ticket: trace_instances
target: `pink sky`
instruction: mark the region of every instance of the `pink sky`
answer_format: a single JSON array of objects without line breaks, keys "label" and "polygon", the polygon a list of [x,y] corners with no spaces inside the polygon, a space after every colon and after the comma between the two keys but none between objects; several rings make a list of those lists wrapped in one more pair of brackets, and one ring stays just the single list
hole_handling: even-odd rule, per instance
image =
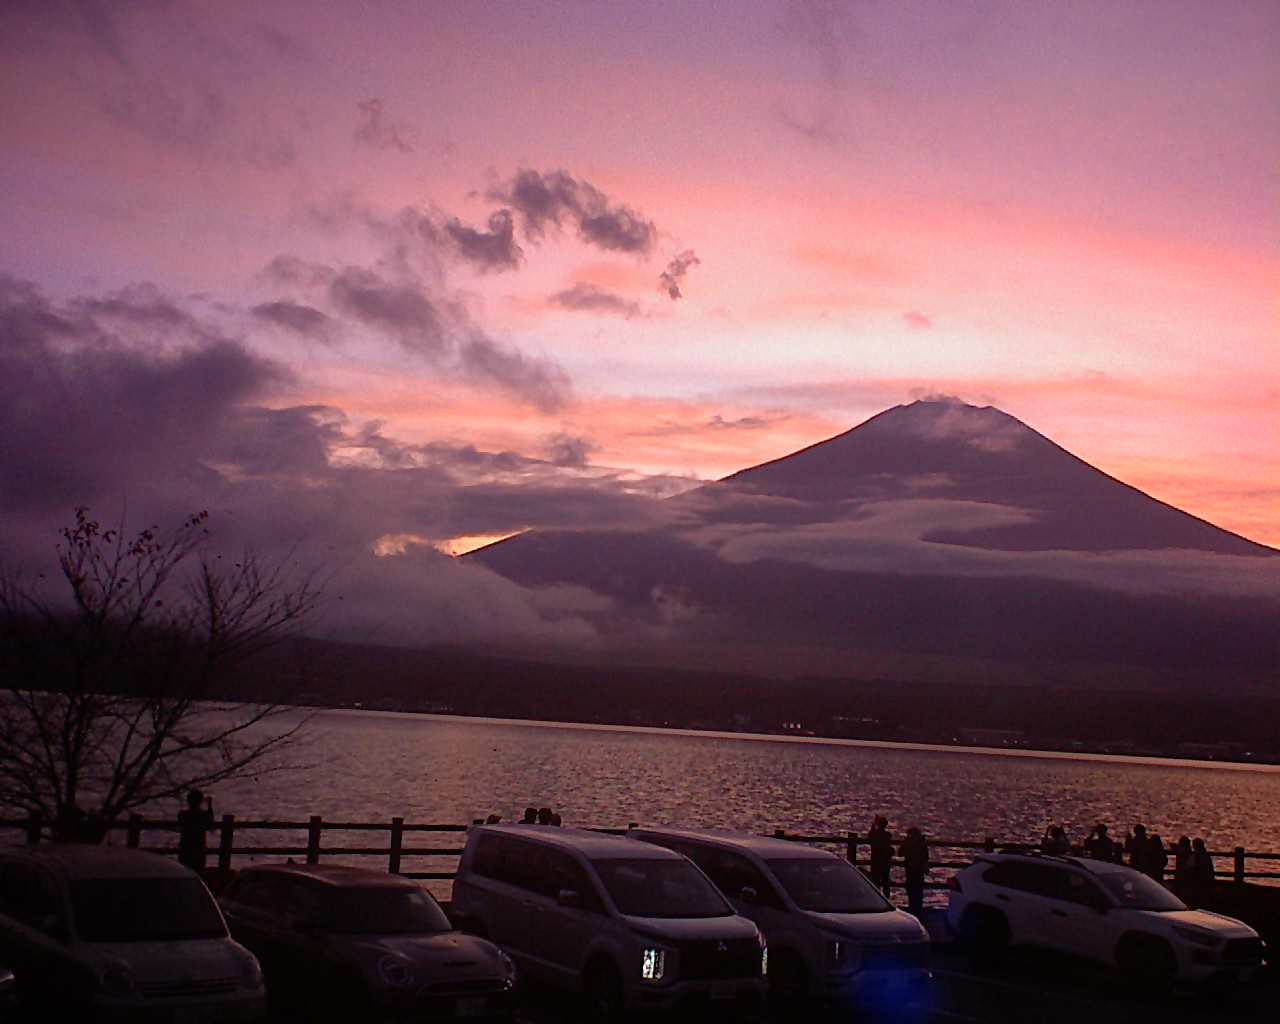
[{"label": "pink sky", "polygon": [[[0,269],[64,300],[150,282],[291,370],[267,401],[325,403],[400,440],[542,455],[556,437],[577,439],[592,465],[638,475],[719,476],[843,431],[884,408],[932,392],[998,405],[1101,469],[1221,526],[1280,547],[1280,4],[1239,0],[1055,3],[766,2],[669,6],[560,1],[516,4],[46,4],[0,14],[0,233]],[[406,243],[393,225],[406,207],[434,223],[482,229],[504,201],[488,196],[522,169],[565,172],[656,227],[651,244],[631,252],[592,243],[568,222],[532,239],[517,222],[521,264],[497,269]],[[280,255],[331,268],[354,267],[429,297],[461,339],[477,331],[512,358],[501,365],[453,362],[351,315],[322,337],[267,326],[244,311],[277,300],[319,303],[317,288],[262,273]],[[659,291],[658,273],[686,249],[696,253],[676,302]],[[556,398],[531,399],[527,375],[540,367]],[[575,284],[597,301],[567,309]]]}]

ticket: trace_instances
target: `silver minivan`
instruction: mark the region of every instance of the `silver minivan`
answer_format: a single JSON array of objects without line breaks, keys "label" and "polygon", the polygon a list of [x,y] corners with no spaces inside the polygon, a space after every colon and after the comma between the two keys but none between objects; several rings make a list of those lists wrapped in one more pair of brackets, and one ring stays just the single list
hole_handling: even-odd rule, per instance
[{"label": "silver minivan", "polygon": [[764,994],[768,955],[758,927],[735,911],[706,876],[685,857],[653,845],[590,831],[539,825],[488,825],[471,827],[454,883],[452,909],[462,925],[500,944],[518,964],[524,977],[565,991],[585,994],[590,1014],[597,1020],[615,1020],[627,1011],[702,1006],[711,1011],[754,1010]]},{"label": "silver minivan", "polygon": [[895,908],[857,868],[834,854],[793,841],[726,831],[664,828],[633,828],[627,835],[681,853],[698,865],[729,899],[737,911],[757,923],[770,948],[770,983],[774,995],[897,1006],[924,993],[929,983],[930,939],[918,919]]},{"label": "silver minivan", "polygon": [[0,850],[0,961],[13,967],[24,1007],[44,1011],[41,1019],[85,1019],[143,1016],[150,1020],[233,1022],[256,1020],[265,1013],[265,992],[259,964],[251,953],[231,939],[219,908],[199,877],[173,860],[132,849],[85,845],[40,845]]}]

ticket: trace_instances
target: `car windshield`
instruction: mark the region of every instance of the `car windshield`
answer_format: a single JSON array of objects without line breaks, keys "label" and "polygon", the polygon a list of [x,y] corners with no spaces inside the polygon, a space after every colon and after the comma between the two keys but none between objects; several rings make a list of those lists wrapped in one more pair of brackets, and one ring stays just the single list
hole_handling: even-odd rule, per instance
[{"label": "car windshield", "polygon": [[620,913],[631,916],[671,918],[700,918],[730,916],[734,912],[722,896],[698,869],[685,860],[647,859],[600,859],[592,862],[596,871]]},{"label": "car windshield", "polygon": [[347,934],[418,934],[437,933],[451,930],[451,925],[438,904],[427,894],[419,890],[383,887],[339,888],[324,892],[315,911],[315,924],[323,931]]},{"label": "car windshield", "polygon": [[1184,903],[1162,885],[1137,871],[1119,869],[1108,872],[1097,872],[1096,877],[1116,904],[1124,908],[1155,911],[1177,911],[1187,909]]},{"label": "car windshield", "polygon": [[844,860],[826,857],[773,859],[765,862],[795,904],[803,910],[824,913],[875,913],[891,909],[890,905],[861,872]]},{"label": "car windshield", "polygon": [[71,900],[77,935],[84,942],[122,942],[169,941],[222,938],[227,934],[224,922],[212,898],[202,883],[196,878],[111,878],[73,881],[70,886]]}]

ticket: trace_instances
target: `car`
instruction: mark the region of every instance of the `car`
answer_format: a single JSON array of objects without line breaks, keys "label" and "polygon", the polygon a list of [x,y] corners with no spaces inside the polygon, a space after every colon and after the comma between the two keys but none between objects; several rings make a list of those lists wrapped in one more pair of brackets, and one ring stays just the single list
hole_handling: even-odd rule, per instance
[{"label": "car", "polygon": [[757,925],[737,913],[698,867],[678,853],[623,837],[550,825],[483,825],[470,828],[453,886],[453,908],[472,928],[498,942],[515,959],[525,977],[563,992],[584,995],[588,1014],[596,1020],[613,1020],[632,1010],[701,1009],[705,1012],[755,1011],[764,996],[768,953]]},{"label": "car", "polygon": [[1034,945],[1087,958],[1118,968],[1141,983],[1163,985],[1248,981],[1264,967],[1265,945],[1255,930],[1240,921],[1204,910],[1192,910],[1160,883],[1124,865],[1091,859],[1016,853],[984,855],[952,877],[947,924],[977,961],[989,963],[1008,945]]},{"label": "car", "polygon": [[93,1019],[137,1015],[152,1020],[249,1021],[261,1018],[266,1010],[262,972],[254,956],[231,938],[217,904],[198,875],[168,858],[128,848],[88,845],[44,844],[0,850],[0,961],[12,965],[23,1006],[38,1009],[41,1019]]},{"label": "car", "polygon": [[738,912],[754,921],[764,934],[770,953],[769,984],[775,999],[812,998],[843,1003],[898,1003],[923,993],[929,987],[930,938],[918,919],[894,907],[858,869],[836,854],[788,840],[720,830],[632,827],[627,836],[671,849],[690,858],[717,885]]},{"label": "car", "polygon": [[252,866],[241,870],[222,895],[222,905],[233,935],[261,959],[272,1003],[305,1007],[309,1019],[331,1015],[350,1021],[375,1017],[510,1019],[515,1009],[516,966],[494,943],[457,931],[433,897],[414,881],[382,871],[338,865],[277,864]]}]

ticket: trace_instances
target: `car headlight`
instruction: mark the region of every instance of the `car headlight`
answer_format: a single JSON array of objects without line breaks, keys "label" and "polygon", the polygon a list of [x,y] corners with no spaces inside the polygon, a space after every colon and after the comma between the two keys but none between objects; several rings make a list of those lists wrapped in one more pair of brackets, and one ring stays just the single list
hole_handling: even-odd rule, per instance
[{"label": "car headlight", "polygon": [[407,988],[413,985],[416,979],[412,964],[403,957],[392,955],[385,955],[377,962],[377,972],[382,981],[394,988]]},{"label": "car headlight", "polygon": [[101,987],[106,994],[117,997],[127,997],[134,993],[136,986],[135,978],[130,970],[122,965],[109,965],[103,971],[101,977]]},{"label": "car headlight", "polygon": [[1202,931],[1191,927],[1174,925],[1173,930],[1179,937],[1193,944],[1204,947],[1212,947],[1218,944],[1218,937],[1211,933]]},{"label": "car headlight", "polygon": [[663,979],[666,969],[667,952],[663,947],[652,946],[642,948],[641,967],[641,977],[643,981],[657,982]]},{"label": "car headlight", "polygon": [[505,972],[504,985],[508,990],[515,987],[517,975],[517,969],[513,959],[500,949],[497,949],[498,958]]},{"label": "car headlight", "polygon": [[761,955],[760,964],[762,977],[767,977],[768,973],[768,950],[766,938],[763,933],[758,932],[757,935]]},{"label": "car headlight", "polygon": [[824,946],[824,962],[827,969],[833,971],[842,971],[851,969],[856,966],[858,959],[858,946],[848,938],[844,936],[825,933]]},{"label": "car headlight", "polygon": [[258,960],[251,956],[246,956],[241,962],[241,986],[248,990],[256,990],[262,987],[264,983],[263,975]]}]

